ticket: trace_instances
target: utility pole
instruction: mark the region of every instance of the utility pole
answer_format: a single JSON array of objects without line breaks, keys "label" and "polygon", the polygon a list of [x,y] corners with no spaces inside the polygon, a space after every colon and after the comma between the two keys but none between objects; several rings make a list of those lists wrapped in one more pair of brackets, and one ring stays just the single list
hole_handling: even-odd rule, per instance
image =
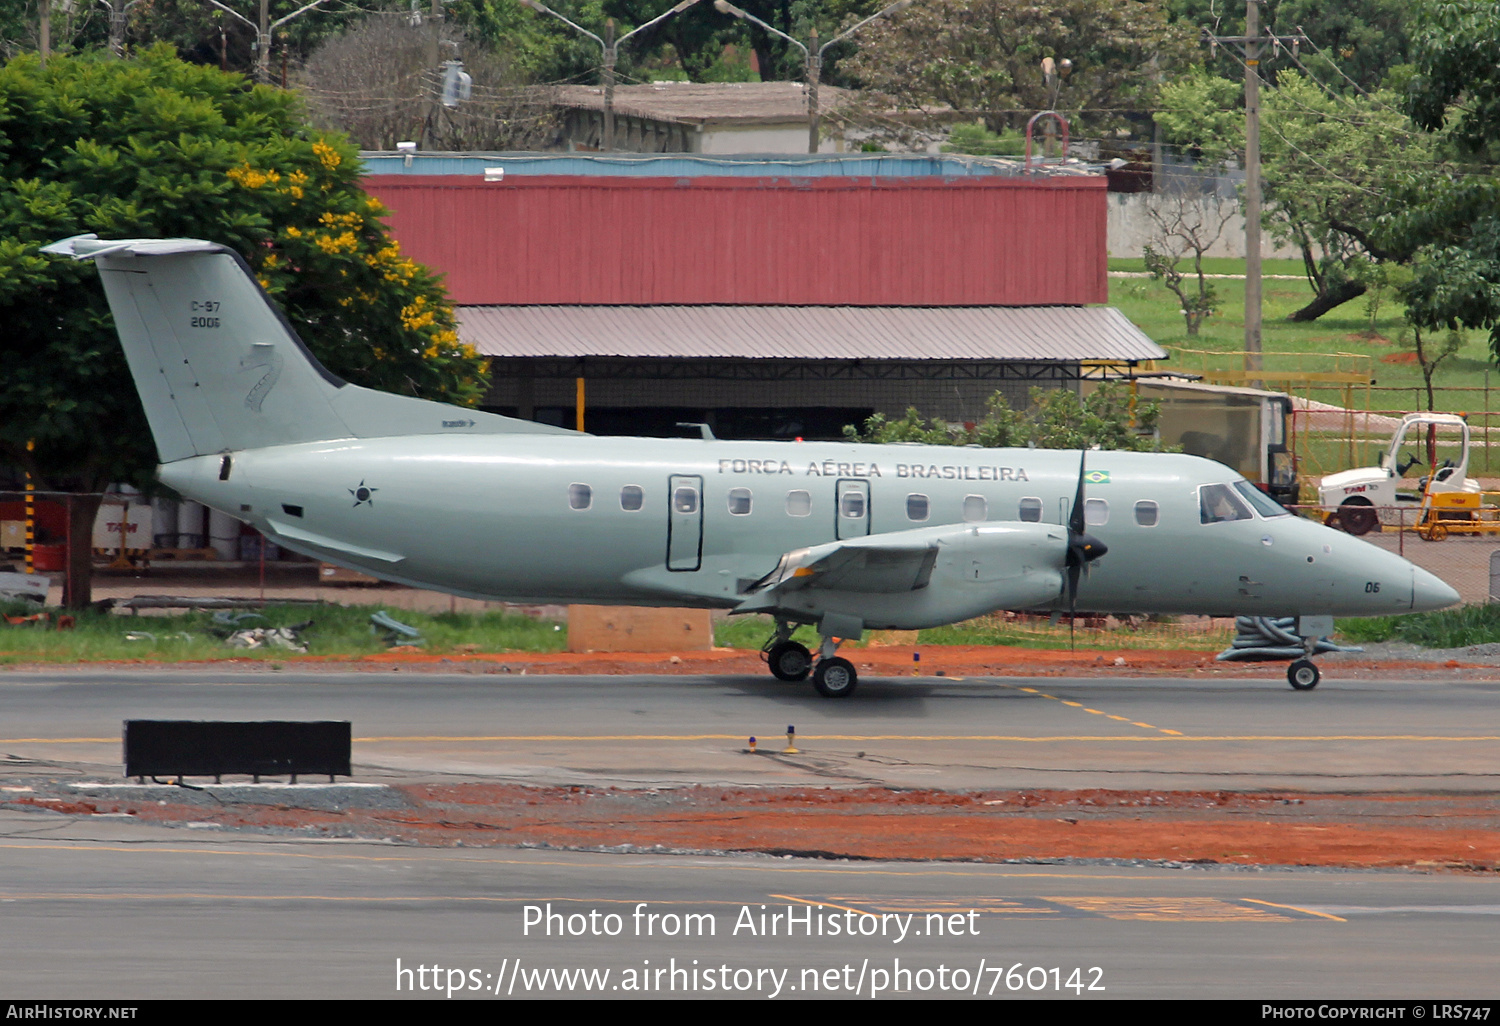
[{"label": "utility pole", "polygon": [[581,34],[587,36],[602,47],[602,74],[604,99],[601,150],[610,151],[614,149],[614,116],[613,101],[615,81],[615,70],[619,47],[636,35],[653,27],[669,17],[682,12],[696,4],[700,0],[682,0],[664,13],[640,26],[616,40],[613,18],[606,20],[606,39],[600,37],[546,6],[538,0],[516,0],[521,4],[539,13],[547,14],[563,22]]},{"label": "utility pole", "polygon": [[726,0],[715,0],[714,6],[718,11],[755,24],[764,30],[789,42],[802,51],[806,62],[809,134],[809,153],[817,154],[820,142],[820,114],[818,92],[824,53],[832,46],[848,38],[869,23],[904,9],[916,0],[898,0],[819,46],[816,28],[811,29],[809,45],[805,45],[793,37],[777,29]]},{"label": "utility pole", "polygon": [[263,84],[270,84],[270,50],[273,31],[278,28],[320,5],[325,0],[314,0],[290,14],[273,22],[269,21],[269,0],[259,0],[259,19],[257,24],[218,0],[208,0],[213,6],[231,15],[252,28],[256,33],[256,81]]},{"label": "utility pole", "polygon": [[108,0],[97,0],[111,12],[109,18],[108,45],[110,50],[116,57],[123,57],[128,14],[131,9],[142,0],[130,0],[126,2],[117,0],[113,3]]},{"label": "utility pole", "polygon": [[1245,36],[1210,36],[1205,30],[1205,38],[1213,44],[1237,45],[1244,53],[1246,126],[1245,139],[1245,246],[1246,252],[1244,369],[1248,372],[1262,371],[1262,288],[1260,138],[1259,68],[1262,44],[1290,44],[1294,49],[1304,37],[1300,34],[1288,36],[1261,33],[1259,23],[1259,0],[1246,0]]}]

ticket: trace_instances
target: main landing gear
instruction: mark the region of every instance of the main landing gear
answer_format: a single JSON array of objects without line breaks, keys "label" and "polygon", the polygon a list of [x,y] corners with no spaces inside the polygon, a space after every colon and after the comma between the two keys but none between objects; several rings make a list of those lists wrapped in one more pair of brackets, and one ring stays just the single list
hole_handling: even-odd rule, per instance
[{"label": "main landing gear", "polygon": [[840,639],[824,636],[819,647],[819,657],[814,665],[812,652],[805,646],[789,638],[796,625],[783,621],[777,621],[775,631],[761,651],[773,676],[786,682],[800,682],[811,676],[814,687],[823,697],[836,698],[846,697],[854,692],[858,683],[857,671],[851,662],[835,655]]}]

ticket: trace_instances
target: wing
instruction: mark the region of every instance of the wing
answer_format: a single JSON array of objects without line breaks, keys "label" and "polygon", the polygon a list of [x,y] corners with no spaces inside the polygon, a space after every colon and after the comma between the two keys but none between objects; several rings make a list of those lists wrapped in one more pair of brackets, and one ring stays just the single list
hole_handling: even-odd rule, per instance
[{"label": "wing", "polygon": [[839,541],[785,553],[774,570],[752,586],[736,612],[768,612],[799,620],[817,620],[830,613],[859,619],[867,628],[904,628],[937,626],[1000,609],[1023,609],[1054,601],[1061,592],[1067,549],[1067,532],[1064,526],[1024,523],[987,523],[926,528]]}]

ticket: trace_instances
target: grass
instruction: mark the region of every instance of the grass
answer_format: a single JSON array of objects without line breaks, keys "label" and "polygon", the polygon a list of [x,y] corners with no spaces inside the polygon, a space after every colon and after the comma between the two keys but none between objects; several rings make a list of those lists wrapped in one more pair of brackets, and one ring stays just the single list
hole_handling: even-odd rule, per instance
[{"label": "grass", "polygon": [[[92,611],[75,615],[75,627],[64,631],[56,628],[57,609],[51,609],[49,623],[0,624],[0,665],[118,661],[185,662],[189,661],[254,660],[276,668],[298,654],[279,648],[238,649],[225,644],[222,635],[229,629],[213,621],[211,612],[195,612],[137,617]],[[394,608],[388,614],[421,632],[424,651],[435,654],[558,652],[567,649],[566,625],[510,613],[426,613]],[[286,627],[313,621],[300,635],[311,656],[354,658],[390,649],[384,630],[373,629],[369,618],[380,607],[328,605],[267,605],[257,619],[246,619],[240,627]],[[1067,624],[1050,625],[1045,618],[1010,618],[998,615],[918,633],[917,645],[1002,645],[1041,649],[1069,647],[1070,638]],[[1222,649],[1229,643],[1229,627],[1209,631],[1168,622],[1148,622],[1129,628],[1077,628],[1077,649]],[[715,645],[753,651],[759,649],[773,630],[769,616],[725,618],[715,626]],[[0,615],[26,617],[38,611],[32,604],[0,604]],[[801,626],[793,636],[813,649],[818,644],[815,629]],[[866,634],[865,640],[849,647],[862,648],[882,638]]]},{"label": "grass", "polygon": [[1436,612],[1395,616],[1340,620],[1336,624],[1339,636],[1353,642],[1405,641],[1425,648],[1448,649],[1500,641],[1500,604],[1483,604]]},{"label": "grass", "polygon": [[[1403,352],[1397,341],[1405,325],[1402,305],[1388,297],[1372,325],[1363,298],[1348,302],[1310,323],[1294,323],[1285,318],[1313,298],[1305,279],[1295,281],[1274,279],[1263,282],[1262,335],[1267,369],[1291,363],[1290,354],[1351,353],[1369,357],[1376,385],[1367,392],[1372,409],[1410,410],[1427,408],[1420,370],[1416,364],[1383,362],[1380,358]],[[1221,299],[1220,310],[1203,324],[1198,337],[1188,336],[1177,299],[1162,284],[1150,279],[1110,278],[1110,304],[1119,308],[1152,339],[1167,349],[1239,353],[1244,347],[1244,281],[1221,278],[1212,282]],[[1487,409],[1486,385],[1500,386],[1485,332],[1468,331],[1462,351],[1439,367],[1435,381],[1442,389],[1435,398],[1438,410],[1474,412]],[[1297,394],[1343,406],[1345,399],[1342,386],[1311,388],[1293,386]],[[1244,274],[1244,260],[1205,260],[1205,269],[1213,273]],[[1301,261],[1269,260],[1262,263],[1265,274],[1301,274]],[[1111,259],[1110,270],[1144,271],[1143,260]],[[1190,369],[1200,358],[1184,355],[1169,362],[1168,367]],[[1368,397],[1362,388],[1352,398],[1361,408]],[[1229,367],[1235,362],[1227,358],[1214,365]]]},{"label": "grass", "polygon": [[[1045,617],[1010,617],[998,614],[956,624],[917,632],[916,646],[974,645],[996,645],[1040,649],[1068,648],[1071,641],[1081,650],[1147,650],[1182,649],[1217,651],[1226,648],[1234,633],[1227,621],[1210,629],[1168,621],[1146,621],[1130,627],[1087,627],[1081,622],[1071,637],[1066,621],[1052,626]],[[772,632],[772,620],[767,616],[730,617],[715,627],[715,645],[758,650]],[[815,629],[803,625],[794,632],[793,638],[814,649],[819,641]],[[859,648],[883,641],[879,631],[848,647]]]},{"label": "grass", "polygon": [[[234,659],[281,661],[295,654],[283,648],[229,648],[218,634],[226,631],[206,612],[136,617],[90,611],[76,615],[73,630],[55,629],[57,610],[51,610],[52,624],[0,624],[0,663],[140,660],[167,662]],[[420,631],[427,651],[442,655],[464,652],[559,652],[567,646],[564,625],[509,613],[428,613],[397,609],[388,611],[393,618]],[[302,637],[310,655],[352,657],[384,651],[389,647],[381,632],[371,627],[370,617],[379,607],[327,605],[267,605],[261,613],[263,619],[246,619],[240,627],[286,627],[312,620]],[[3,615],[31,615],[37,607],[14,603],[0,607]]]}]

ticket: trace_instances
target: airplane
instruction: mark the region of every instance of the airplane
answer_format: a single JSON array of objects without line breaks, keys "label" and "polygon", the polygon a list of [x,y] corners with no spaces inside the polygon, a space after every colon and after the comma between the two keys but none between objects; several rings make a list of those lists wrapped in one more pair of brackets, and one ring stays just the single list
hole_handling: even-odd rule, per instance
[{"label": "airplane", "polygon": [[[87,234],[46,246],[44,252],[96,263],[160,458],[159,479],[185,497],[233,515],[288,549],[402,584],[488,600],[700,607],[769,615],[776,626],[763,651],[773,676],[791,682],[809,678],[824,697],[847,698],[858,686],[856,668],[836,650],[871,629],[922,629],[1004,610],[1187,614],[1299,616],[1306,654],[1287,669],[1292,687],[1309,691],[1321,675],[1309,656],[1336,616],[1382,615],[1444,608],[1460,598],[1445,582],[1394,554],[1290,513],[1234,471],[1208,459],[1180,454],[712,439],[602,437],[352,385],[323,367],[263,291],[243,258],[224,245],[193,239],[101,239]],[[803,623],[818,630],[817,655],[791,637]]]}]

